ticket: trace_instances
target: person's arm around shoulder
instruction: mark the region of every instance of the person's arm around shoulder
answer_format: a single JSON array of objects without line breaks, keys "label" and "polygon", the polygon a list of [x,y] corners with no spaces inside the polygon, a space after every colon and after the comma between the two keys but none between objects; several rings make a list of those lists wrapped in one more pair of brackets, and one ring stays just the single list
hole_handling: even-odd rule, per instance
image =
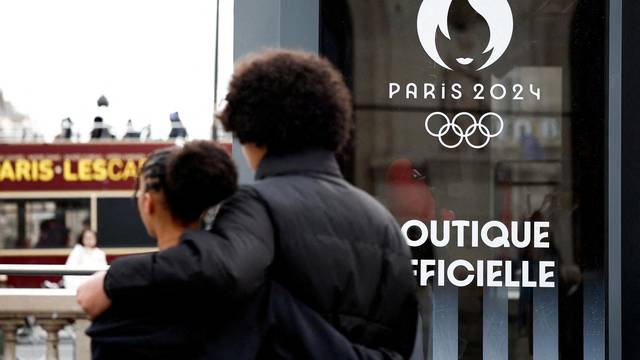
[{"label": "person's arm around shoulder", "polygon": [[125,306],[135,306],[152,300],[156,291],[178,291],[187,296],[205,289],[210,292],[216,292],[222,297],[234,298],[243,297],[258,289],[264,281],[266,271],[272,260],[274,250],[272,226],[267,209],[255,190],[250,187],[242,187],[229,199],[222,206],[217,216],[211,233],[203,231],[189,231],[184,233],[178,246],[153,254],[144,254],[120,258],[113,262],[106,276],[95,275],[94,281],[100,283],[101,288],[92,287],[91,291],[81,294],[82,288],[78,294],[78,301],[89,315],[95,317],[107,309],[111,302],[105,300],[113,300]]}]

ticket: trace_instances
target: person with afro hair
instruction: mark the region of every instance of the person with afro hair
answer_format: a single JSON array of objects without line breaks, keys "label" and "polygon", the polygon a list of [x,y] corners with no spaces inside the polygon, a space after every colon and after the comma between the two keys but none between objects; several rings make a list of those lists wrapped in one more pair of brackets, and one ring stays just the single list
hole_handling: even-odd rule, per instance
[{"label": "person with afro hair", "polygon": [[[78,301],[91,318],[100,315],[114,302],[135,307],[133,299],[144,298],[149,302],[160,301],[151,295],[158,289],[168,289],[189,298],[196,297],[204,291],[216,293],[218,315],[223,316],[272,288],[281,289],[307,308],[334,332],[332,341],[326,342],[318,336],[308,314],[300,317],[293,306],[288,318],[273,320],[288,327],[266,333],[260,344],[246,343],[243,350],[254,348],[256,354],[245,358],[345,359],[366,358],[369,350],[377,352],[369,358],[409,358],[414,351],[418,316],[410,251],[392,214],[370,195],[348,183],[342,175],[335,156],[347,145],[352,127],[352,106],[350,93],[340,73],[325,59],[309,53],[285,50],[271,50],[251,55],[237,64],[229,86],[226,106],[218,116],[225,128],[239,140],[248,165],[255,171],[255,182],[244,185],[223,203],[210,231],[189,231],[171,251],[116,260],[106,274],[97,274],[79,290]],[[281,299],[266,296],[267,305]],[[349,347],[331,347],[349,342]]]},{"label": "person with afro hair", "polygon": [[347,144],[352,124],[352,111],[351,96],[341,76],[328,61],[311,54],[295,52],[274,51],[266,54],[250,57],[238,65],[226,98],[228,104],[218,116],[227,131],[232,132],[243,145],[269,151],[273,155],[284,155],[303,151],[307,149],[317,149],[337,153]]}]

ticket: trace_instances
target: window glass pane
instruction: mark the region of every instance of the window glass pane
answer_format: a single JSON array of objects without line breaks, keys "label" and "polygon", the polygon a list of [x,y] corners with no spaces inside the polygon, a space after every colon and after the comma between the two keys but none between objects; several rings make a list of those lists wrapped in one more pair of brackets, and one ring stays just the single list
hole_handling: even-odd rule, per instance
[{"label": "window glass pane", "polygon": [[4,239],[2,243],[4,249],[41,248],[66,248],[72,246],[82,230],[90,227],[90,199],[39,199],[37,200],[0,200],[0,222],[7,225],[0,230],[0,235]]},{"label": "window glass pane", "polygon": [[8,248],[20,245],[19,244],[18,223],[18,208],[16,204],[0,202],[0,248]]},{"label": "window glass pane", "polygon": [[[444,260],[443,274],[454,261],[462,260],[471,267],[455,267],[452,272],[459,279],[475,276],[471,284],[441,286],[433,279],[418,291],[426,326],[424,343],[431,345],[432,359],[541,359],[604,358],[606,213],[605,204],[606,147],[605,68],[606,2],[589,0],[529,1],[378,1],[347,0],[323,3],[321,51],[340,68],[353,89],[356,122],[353,145],[344,162],[345,174],[357,185],[380,199],[402,224],[415,219],[425,224],[428,235],[418,227],[409,227],[408,236],[415,240],[425,233],[425,245],[414,248],[414,259]],[[544,231],[545,246],[515,246],[513,240],[521,240],[537,226]],[[500,286],[488,286],[487,272],[489,264],[499,264]],[[553,273],[551,288],[540,287],[545,268]],[[504,234],[510,246],[489,246],[483,239],[501,239]],[[474,245],[473,222],[477,222],[479,245]],[[532,287],[523,286],[526,279],[538,283]],[[444,246],[435,245],[444,238],[450,241]],[[507,287],[507,272],[513,279]]]}]

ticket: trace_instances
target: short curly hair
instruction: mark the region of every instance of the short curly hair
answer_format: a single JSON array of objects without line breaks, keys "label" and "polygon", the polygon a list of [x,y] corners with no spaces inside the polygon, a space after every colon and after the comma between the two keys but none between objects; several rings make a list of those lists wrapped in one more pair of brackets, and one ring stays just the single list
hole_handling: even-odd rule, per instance
[{"label": "short curly hair", "polygon": [[254,143],[259,146],[265,146],[268,152],[274,154],[286,154],[313,148],[324,149],[339,153],[348,141],[352,124],[352,109],[351,96],[342,76],[329,61],[314,54],[299,51],[281,50],[270,50],[257,54],[251,55],[237,65],[226,97],[227,105],[218,116],[226,130],[233,133],[241,143]]}]

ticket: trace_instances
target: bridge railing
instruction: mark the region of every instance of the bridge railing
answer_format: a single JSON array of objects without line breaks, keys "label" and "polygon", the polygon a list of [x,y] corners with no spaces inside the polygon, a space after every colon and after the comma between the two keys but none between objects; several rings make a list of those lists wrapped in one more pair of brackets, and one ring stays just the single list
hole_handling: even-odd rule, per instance
[{"label": "bridge railing", "polygon": [[[0,326],[4,335],[3,346],[4,352],[3,360],[16,360],[17,331],[24,324],[27,317],[33,317],[37,323],[47,332],[46,347],[46,360],[59,360],[59,331],[67,325],[73,324],[75,331],[74,358],[78,360],[91,359],[90,339],[84,334],[90,323],[76,301],[75,290],[71,289],[24,289],[0,288]],[[69,275],[89,275],[99,271],[107,270],[109,267],[85,267],[58,265],[0,265],[0,275],[21,276],[35,276],[50,275],[54,276]]]}]

